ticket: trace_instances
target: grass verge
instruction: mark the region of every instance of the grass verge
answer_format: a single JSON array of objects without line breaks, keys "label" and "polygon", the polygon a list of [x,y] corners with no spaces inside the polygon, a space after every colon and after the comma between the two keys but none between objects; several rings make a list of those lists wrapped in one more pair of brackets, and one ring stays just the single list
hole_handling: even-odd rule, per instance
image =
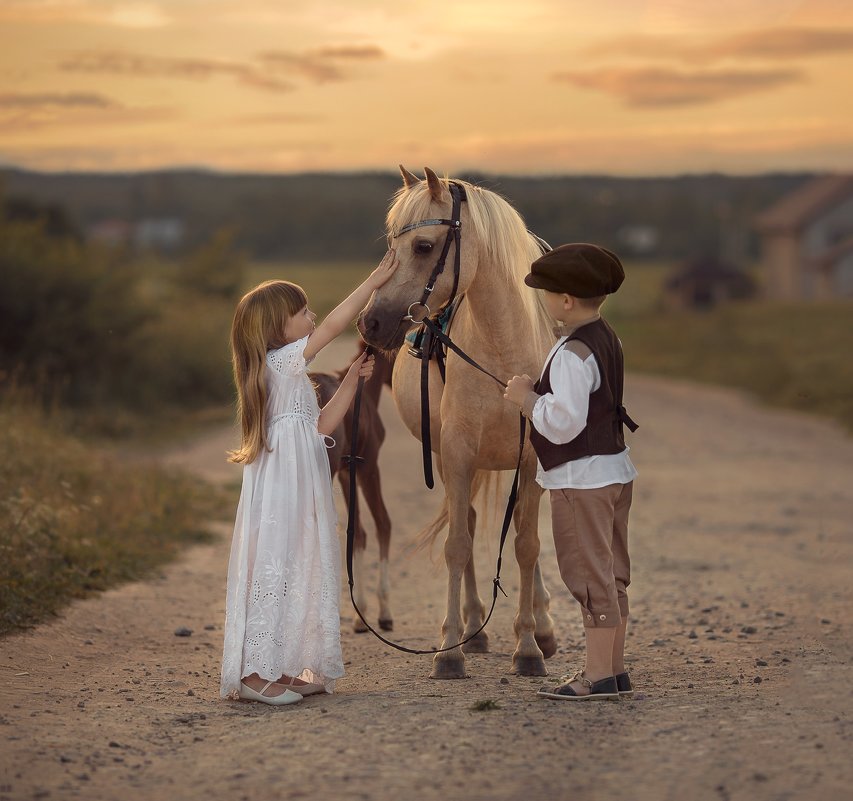
[{"label": "grass verge", "polygon": [[662,265],[634,268],[621,291],[605,304],[605,314],[621,336],[624,345],[626,369],[736,388],[749,392],[769,405],[802,411],[833,419],[853,433],[853,326],[853,304],[848,300],[786,304],[761,300],[731,302],[705,312],[689,311],[665,311],[661,302],[663,281],[667,271]]},{"label": "grass verge", "polygon": [[72,598],[81,598],[122,582],[138,579],[171,558],[185,545],[210,540],[203,524],[212,519],[224,519],[234,511],[231,494],[183,474],[153,466],[126,465],[61,432],[54,421],[34,408],[5,402],[0,405],[0,446],[4,455],[0,469],[0,634],[30,627],[50,617]]}]

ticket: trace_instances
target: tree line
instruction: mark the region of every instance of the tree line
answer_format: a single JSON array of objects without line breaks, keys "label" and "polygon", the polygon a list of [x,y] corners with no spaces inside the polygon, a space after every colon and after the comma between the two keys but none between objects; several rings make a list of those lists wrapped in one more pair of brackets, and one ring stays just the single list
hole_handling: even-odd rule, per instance
[{"label": "tree line", "polygon": [[[25,198],[64,209],[71,224],[83,235],[93,224],[110,219],[137,221],[149,218],[176,218],[183,222],[185,236],[180,248],[185,253],[212,239],[216,232],[226,227],[233,231],[234,245],[256,260],[373,260],[384,250],[384,216],[392,196],[401,184],[396,173],[269,175],[220,173],[201,171],[162,171],[131,174],[48,174],[9,169],[0,172],[0,180],[8,197]],[[553,244],[569,241],[596,241],[630,257],[672,260],[726,255],[742,262],[756,259],[759,244],[751,225],[755,215],[814,175],[805,173],[734,176],[715,174],[662,178],[626,178],[599,176],[520,177],[468,173],[457,176],[501,193],[522,213],[530,229]],[[654,234],[642,247],[630,233],[639,228]]]}]

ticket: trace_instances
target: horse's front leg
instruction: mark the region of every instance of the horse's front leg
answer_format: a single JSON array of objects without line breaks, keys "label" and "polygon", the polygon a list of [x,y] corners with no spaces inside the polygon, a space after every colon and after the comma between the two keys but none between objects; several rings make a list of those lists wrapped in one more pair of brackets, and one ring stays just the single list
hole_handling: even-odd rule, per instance
[{"label": "horse's front leg", "polygon": [[537,559],[534,572],[533,607],[535,622],[535,639],[546,660],[555,654],[557,650],[557,642],[554,632],[554,624],[549,612],[550,600],[550,594],[545,586],[543,578],[539,559]]},{"label": "horse's front leg", "polygon": [[[449,529],[444,548],[448,577],[447,612],[442,627],[442,649],[460,642],[463,638],[463,621],[460,608],[462,577],[473,551],[468,525],[473,458],[467,459],[460,453],[458,441],[442,448],[443,476],[448,503]],[[468,677],[465,670],[465,659],[461,647],[454,647],[450,651],[435,654],[430,678],[453,679]],[[446,431],[442,430],[442,446]]]},{"label": "horse's front leg", "polygon": [[377,454],[369,451],[364,469],[358,472],[359,486],[373,518],[379,546],[379,575],[378,592],[379,614],[378,620],[380,628],[384,631],[393,631],[393,618],[390,603],[389,553],[391,532],[391,521],[382,495],[381,484],[377,461]]},{"label": "horse's front leg", "polygon": [[[468,517],[468,528],[472,543],[472,551],[464,573],[464,595],[463,616],[465,627],[463,634],[463,640],[467,640],[481,627],[485,618],[485,607],[479,595],[477,588],[473,549],[476,527],[476,511],[473,506],[469,506]],[[484,629],[462,646],[462,650],[466,653],[487,653],[489,649],[488,633]]]},{"label": "horse's front leg", "polygon": [[514,518],[516,528],[515,549],[520,575],[519,608],[514,622],[517,644],[512,660],[512,672],[521,675],[547,675],[542,651],[535,638],[536,620],[534,613],[534,579],[539,553],[538,522],[538,512],[540,493],[534,483],[531,471],[525,469],[520,478],[519,496]]},{"label": "horse's front leg", "polygon": [[[551,597],[545,585],[539,559],[537,559],[534,571],[533,608],[535,619],[535,639],[547,660],[557,652],[557,642],[554,632],[554,623],[549,611]],[[542,489],[534,480],[531,485],[531,490],[539,495],[535,503],[537,511],[541,501]],[[536,521],[538,533],[538,510]]]}]

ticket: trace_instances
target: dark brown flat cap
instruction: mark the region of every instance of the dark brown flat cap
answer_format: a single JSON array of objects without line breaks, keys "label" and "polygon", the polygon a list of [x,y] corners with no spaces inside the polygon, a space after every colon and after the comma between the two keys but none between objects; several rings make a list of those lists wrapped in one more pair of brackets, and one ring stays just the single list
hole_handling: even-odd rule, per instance
[{"label": "dark brown flat cap", "polygon": [[530,272],[525,278],[525,283],[531,287],[558,293],[564,293],[581,298],[589,298],[614,293],[624,281],[624,270],[618,257],[612,252],[597,245],[585,243],[573,243],[559,246],[548,252],[532,263]]}]

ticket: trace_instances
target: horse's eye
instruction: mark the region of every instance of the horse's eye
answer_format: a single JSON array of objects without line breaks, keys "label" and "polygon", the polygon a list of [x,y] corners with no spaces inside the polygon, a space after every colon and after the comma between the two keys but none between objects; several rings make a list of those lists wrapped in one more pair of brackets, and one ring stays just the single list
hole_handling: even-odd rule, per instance
[{"label": "horse's eye", "polygon": [[428,254],[433,250],[433,245],[430,241],[420,240],[415,243],[414,249],[416,253],[421,254]]}]

